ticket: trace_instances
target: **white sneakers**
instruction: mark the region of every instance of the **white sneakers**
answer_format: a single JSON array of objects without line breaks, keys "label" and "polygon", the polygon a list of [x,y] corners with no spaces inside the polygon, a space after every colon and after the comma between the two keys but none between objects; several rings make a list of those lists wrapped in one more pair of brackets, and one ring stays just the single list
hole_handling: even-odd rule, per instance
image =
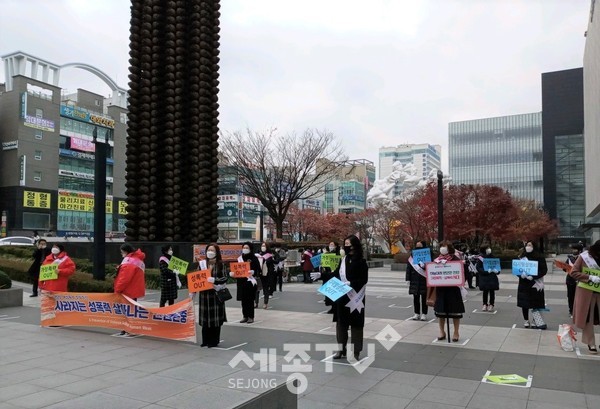
[{"label": "white sneakers", "polygon": [[482,308],[483,313],[484,312],[487,312],[488,311],[488,307],[485,303]]},{"label": "white sneakers", "polygon": [[421,314],[420,319],[422,321],[427,321],[427,317],[426,314]]},{"label": "white sneakers", "polygon": [[415,314],[412,318],[411,316],[411,320],[419,321],[420,320],[420,316],[419,314]]},{"label": "white sneakers", "polygon": [[526,320],[525,322],[524,320],[524,328],[530,328],[530,322]]}]

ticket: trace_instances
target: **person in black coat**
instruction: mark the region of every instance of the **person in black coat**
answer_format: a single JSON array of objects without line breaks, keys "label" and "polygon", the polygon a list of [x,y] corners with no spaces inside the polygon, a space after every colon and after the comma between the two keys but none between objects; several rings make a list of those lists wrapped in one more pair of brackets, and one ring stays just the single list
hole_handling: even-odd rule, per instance
[{"label": "person in black coat", "polygon": [[211,276],[206,280],[214,285],[213,289],[199,292],[199,323],[202,328],[202,340],[201,347],[207,346],[208,348],[217,347],[220,342],[220,334],[223,323],[227,321],[225,303],[219,300],[216,292],[225,288],[228,279],[222,259],[220,247],[215,243],[211,243],[205,249],[206,260],[199,261],[199,269],[210,269]]},{"label": "person in black coat", "polygon": [[[425,274],[425,263],[413,263],[413,257],[411,256],[408,261],[407,265],[405,281],[409,282],[409,294],[413,295],[414,310],[415,314],[411,319],[418,321],[418,320],[425,321],[427,320],[428,307],[426,303],[427,294],[427,290]],[[428,247],[424,241],[417,241],[415,245],[416,250]]]},{"label": "person in black coat", "polygon": [[[566,280],[568,303],[569,310],[569,314],[572,319],[573,312],[573,308],[577,283],[577,282],[570,274],[566,274]],[[572,254],[568,255],[567,258],[566,263],[572,266],[576,263],[575,262],[583,250],[583,243],[580,242],[571,246]],[[568,272],[564,268],[563,271]]]},{"label": "person in black coat", "polygon": [[[328,253],[331,254],[340,255],[340,248],[338,243],[334,241],[329,243],[328,249]],[[331,276],[332,278],[332,271],[330,267],[321,267],[320,269],[322,273],[326,273],[323,276],[323,283],[326,283]],[[330,306],[330,310],[326,312],[329,314],[334,314],[335,306],[334,302],[329,298],[325,296],[324,302],[326,306]]]},{"label": "person in black coat", "polygon": [[166,245],[161,248],[162,255],[159,259],[159,266],[161,282],[161,294],[159,306],[164,307],[168,302],[168,305],[173,305],[178,295],[178,286],[177,277],[178,271],[169,269],[168,265],[173,254],[173,250],[170,245]]},{"label": "person in black coat", "polygon": [[[547,273],[547,265],[544,255],[538,251],[532,241],[528,241],[525,246],[519,257],[521,260],[538,261],[538,275],[534,277],[524,273],[519,276],[519,280],[517,296],[517,306],[522,308],[525,328],[535,327],[539,329],[546,329],[547,325],[544,323],[538,310],[545,309],[545,300],[543,278]],[[533,326],[529,321],[529,310],[533,308],[534,320]]]},{"label": "person in black coat", "polygon": [[333,358],[340,359],[347,355],[348,329],[351,329],[351,339],[353,347],[354,359],[359,360],[363,345],[363,331],[365,319],[365,310],[366,298],[364,294],[368,280],[368,266],[366,260],[364,259],[362,247],[359,239],[354,235],[350,235],[344,241],[344,248],[345,256],[342,260],[338,268],[331,274],[315,272],[311,274],[311,279],[316,280],[324,276],[329,276],[326,280],[335,277],[351,287],[355,291],[351,291],[349,294],[355,293],[354,297],[358,301],[358,308],[352,309],[346,305],[351,301],[349,295],[345,295],[341,297],[335,302],[336,310],[333,317],[333,322],[336,322],[336,336],[340,349]]},{"label": "person in black coat", "polygon": [[479,288],[483,293],[483,304],[482,311],[486,311],[493,312],[495,307],[495,291],[499,290],[499,281],[497,275],[501,272],[496,270],[485,270],[483,259],[486,258],[495,258],[490,247],[488,246],[482,246],[480,249],[480,254],[477,259],[476,267],[479,278]]},{"label": "person in black coat", "polygon": [[[250,324],[254,322],[255,308],[255,297],[257,289],[257,278],[261,275],[260,264],[257,257],[252,251],[252,244],[249,242],[245,242],[242,246],[242,255],[238,258],[238,262],[250,262],[250,272],[251,276],[247,278],[237,278],[237,293],[236,300],[241,301],[243,318],[239,323],[246,323]],[[231,272],[229,276],[233,277],[233,272]]]},{"label": "person in black coat", "polygon": [[[261,245],[261,251],[256,255],[260,265],[260,269],[261,273],[259,277],[261,281],[263,293],[263,301],[264,303],[263,308],[268,309],[269,296],[272,295],[272,286],[273,278],[275,275],[275,268],[274,257],[267,245],[264,241]],[[259,292],[258,294],[257,292],[255,300],[255,308],[258,304]]]},{"label": "person in black coat", "polygon": [[46,258],[51,253],[51,249],[47,248],[47,242],[43,239],[39,239],[36,245],[36,249],[34,251],[32,256],[34,260],[28,271],[28,276],[32,279],[33,283],[32,289],[32,293],[30,297],[38,297],[38,286],[39,280],[40,268],[43,262]]}]

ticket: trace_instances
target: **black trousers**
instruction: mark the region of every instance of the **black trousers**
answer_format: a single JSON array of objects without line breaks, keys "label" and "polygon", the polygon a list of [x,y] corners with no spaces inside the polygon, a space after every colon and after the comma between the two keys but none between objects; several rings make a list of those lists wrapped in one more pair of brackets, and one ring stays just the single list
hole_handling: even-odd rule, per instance
[{"label": "black trousers", "polygon": [[310,283],[312,282],[310,276],[311,271],[303,271],[304,284],[305,283]]},{"label": "black trousers", "polygon": [[348,330],[350,327],[351,337],[351,341],[353,345],[354,353],[358,353],[362,351],[363,347],[363,327],[359,327],[351,326],[343,324],[338,321],[336,325],[336,336],[338,344],[340,344],[343,350],[345,351],[348,340]]},{"label": "black trousers", "polygon": [[242,303],[242,313],[244,318],[250,318],[254,319],[254,311],[255,309],[254,305],[255,301],[254,294],[252,293],[247,294],[249,295],[242,296],[241,305]]},{"label": "black trousers", "polygon": [[221,326],[211,327],[206,326],[202,326],[202,344],[205,344],[210,347],[213,347],[218,345],[220,341]]},{"label": "black trousers", "polygon": [[[264,304],[268,304],[268,302],[270,294],[270,283],[269,276],[262,276],[262,275],[258,278],[261,280],[263,295]],[[256,291],[255,300],[255,304],[258,304],[260,297],[260,291]]]},{"label": "black trousers", "polygon": [[528,321],[529,319],[529,309],[527,308],[522,307],[522,312],[524,320]]},{"label": "black trousers", "polygon": [[414,310],[415,314],[421,314],[421,313],[426,315],[428,312],[428,307],[426,303],[426,299],[427,297],[426,293],[424,294],[413,294],[413,298]]},{"label": "black trousers", "polygon": [[33,277],[32,294],[37,295],[38,295],[38,292],[39,276],[35,276]]},{"label": "black trousers", "polygon": [[276,289],[277,285],[278,285],[280,293],[281,291],[282,293],[283,275],[283,268],[279,269],[276,269],[274,283],[274,290]]},{"label": "black trousers", "polygon": [[567,292],[568,300],[569,312],[572,316],[573,311],[573,307],[576,289],[577,285],[571,285],[567,284]]},{"label": "black trousers", "polygon": [[491,305],[495,305],[495,290],[483,290],[483,303],[484,305],[488,305],[488,294],[489,296],[489,304]]},{"label": "black trousers", "polygon": [[173,305],[175,300],[173,299],[165,299],[161,297],[159,307],[164,307],[167,302],[168,304],[169,305]]}]

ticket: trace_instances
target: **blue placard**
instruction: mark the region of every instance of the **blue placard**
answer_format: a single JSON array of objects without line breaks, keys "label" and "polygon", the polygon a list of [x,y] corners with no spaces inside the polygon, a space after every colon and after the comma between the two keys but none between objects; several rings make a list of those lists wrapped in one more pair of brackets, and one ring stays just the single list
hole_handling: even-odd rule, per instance
[{"label": "blue placard", "polygon": [[538,276],[538,261],[520,260],[512,260],[512,274],[518,276],[524,273],[530,276]]},{"label": "blue placard", "polygon": [[500,259],[498,258],[483,258],[483,268],[486,272],[492,270],[501,271]]},{"label": "blue placard", "polygon": [[349,292],[352,288],[344,283],[340,280],[335,277],[328,281],[318,289],[318,293],[319,292],[334,301],[338,300],[341,297]]},{"label": "blue placard", "polygon": [[424,248],[420,249],[413,249],[412,251],[413,263],[417,264],[421,262],[425,263],[430,262],[432,261],[431,256],[431,252],[429,248]]},{"label": "blue placard", "polygon": [[310,258],[310,261],[314,268],[316,268],[320,266],[321,264],[321,260],[322,254],[319,254]]}]

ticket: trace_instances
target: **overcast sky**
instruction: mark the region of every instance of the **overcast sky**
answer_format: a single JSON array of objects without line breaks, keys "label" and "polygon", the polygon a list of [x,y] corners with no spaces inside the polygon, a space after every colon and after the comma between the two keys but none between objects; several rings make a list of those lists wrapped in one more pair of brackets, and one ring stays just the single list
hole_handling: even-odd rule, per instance
[{"label": "overcast sky", "polygon": [[[377,165],[379,147],[410,143],[442,144],[443,168],[447,170],[448,123],[454,121],[541,111],[541,73],[582,66],[590,0],[222,0],[220,95],[220,125],[222,130],[257,129],[274,126],[283,131],[301,131],[307,127],[327,128],[343,141],[347,155],[353,159],[367,158]],[[127,89],[128,67],[129,0],[2,0],[0,16],[0,55],[20,50],[55,63],[84,62],[99,68]],[[78,86],[108,96],[110,89],[92,74],[72,68],[61,72],[60,86],[73,92]],[[0,69],[0,82],[4,82],[4,65]]]}]

